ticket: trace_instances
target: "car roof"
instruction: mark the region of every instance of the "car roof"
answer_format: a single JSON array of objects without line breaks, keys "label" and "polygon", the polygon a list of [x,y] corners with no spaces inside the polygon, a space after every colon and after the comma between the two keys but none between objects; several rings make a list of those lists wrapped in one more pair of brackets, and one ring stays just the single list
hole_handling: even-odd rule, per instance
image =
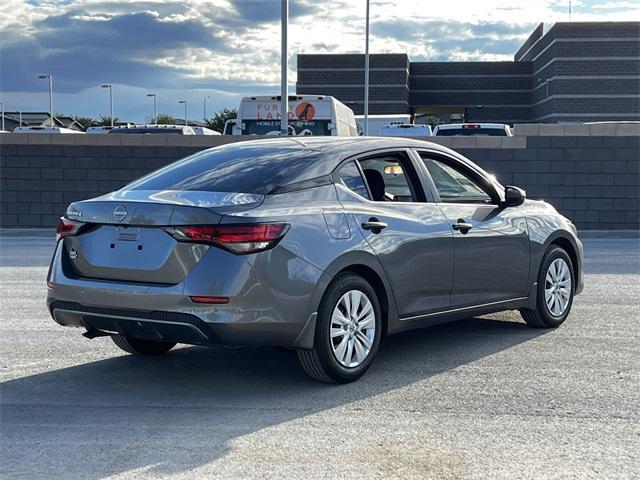
[{"label": "car roof", "polygon": [[430,148],[449,152],[452,151],[438,144],[418,139],[394,137],[360,136],[307,136],[305,137],[271,137],[264,139],[235,142],[217,148],[237,148],[262,146],[266,148],[286,148],[311,149],[333,154],[338,153],[343,153],[348,156],[371,150],[387,148]]},{"label": "car roof", "polygon": [[469,162],[455,152],[437,144],[405,137],[396,138],[386,137],[265,137],[260,139],[236,142],[204,150],[138,180],[131,184],[133,189],[175,189],[173,176],[206,180],[221,191],[241,193],[254,193],[266,195],[325,185],[332,181],[329,176],[344,160],[354,157],[363,157],[380,152],[416,148],[445,153],[464,162]]},{"label": "car roof", "polygon": [[310,159],[309,173],[313,172],[314,177],[331,173],[336,166],[345,159],[353,156],[365,154],[378,150],[387,149],[420,148],[434,150],[460,157],[456,152],[435,143],[406,137],[364,137],[352,136],[348,137],[330,136],[310,136],[306,137],[269,137],[262,139],[236,142],[212,148],[211,151],[244,149],[253,150],[285,150],[293,156],[304,156]]}]

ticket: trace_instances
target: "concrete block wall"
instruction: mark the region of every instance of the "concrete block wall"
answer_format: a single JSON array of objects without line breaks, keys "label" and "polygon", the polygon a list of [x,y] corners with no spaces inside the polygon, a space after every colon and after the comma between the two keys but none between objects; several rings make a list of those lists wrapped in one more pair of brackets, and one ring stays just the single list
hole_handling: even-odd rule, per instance
[{"label": "concrete block wall", "polygon": [[[529,135],[510,137],[432,137],[432,141],[455,149],[495,175],[504,184],[513,184],[526,189],[529,197],[548,201],[570,218],[582,229],[640,229],[640,133],[638,125],[611,126],[603,125],[523,125],[518,127]],[[70,202],[93,197],[115,190],[137,177],[197,151],[224,143],[256,139],[256,137],[236,137],[149,135],[36,135],[4,134],[0,137],[0,227],[53,227]]]},{"label": "concrete block wall", "polygon": [[580,137],[576,136],[558,137],[527,137],[527,147],[522,149],[476,149],[461,148],[455,149],[488,171],[493,172],[501,183],[519,186],[526,190],[528,198],[545,200],[570,219],[582,230],[640,230],[640,153],[638,137]]}]

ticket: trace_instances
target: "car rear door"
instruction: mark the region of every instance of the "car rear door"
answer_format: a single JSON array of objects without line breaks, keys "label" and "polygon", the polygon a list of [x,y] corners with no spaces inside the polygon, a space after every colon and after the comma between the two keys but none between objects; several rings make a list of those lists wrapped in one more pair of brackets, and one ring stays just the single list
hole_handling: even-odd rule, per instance
[{"label": "car rear door", "polygon": [[334,175],[339,198],[344,207],[352,216],[357,227],[380,260],[394,292],[399,316],[405,318],[446,309],[449,305],[449,296],[452,285],[453,255],[453,237],[447,221],[439,207],[427,198],[409,152],[404,150],[394,150],[361,157],[344,164],[337,169]]},{"label": "car rear door", "polygon": [[454,263],[453,286],[451,294],[451,307],[455,308],[503,301],[527,296],[529,292],[528,278],[530,265],[530,248],[526,220],[518,207],[505,208],[492,181],[482,172],[466,162],[440,152],[426,150],[417,152],[428,179],[437,197],[438,204],[447,220],[454,239]]}]

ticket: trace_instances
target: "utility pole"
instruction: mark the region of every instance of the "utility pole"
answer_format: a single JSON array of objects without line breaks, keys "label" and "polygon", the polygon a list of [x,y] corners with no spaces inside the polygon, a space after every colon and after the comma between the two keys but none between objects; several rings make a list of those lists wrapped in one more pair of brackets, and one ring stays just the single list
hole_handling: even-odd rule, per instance
[{"label": "utility pole", "polygon": [[185,100],[181,100],[177,102],[180,104],[184,104],[184,110],[185,126],[188,126],[187,115],[187,101]]},{"label": "utility pole", "polygon": [[289,11],[288,0],[281,0],[281,105],[280,109],[281,115],[281,135],[288,135],[288,53],[287,33],[288,25],[288,15]]},{"label": "utility pole", "polygon": [[49,87],[49,108],[50,120],[51,128],[55,126],[54,122],[53,109],[53,102],[52,79],[52,75],[50,74],[45,74],[37,76],[40,79],[48,79]]},{"label": "utility pole", "polygon": [[366,0],[366,21],[365,44],[365,57],[364,88],[364,135],[367,136],[368,134],[368,122],[369,100],[369,35],[370,13],[370,0]]},{"label": "utility pole", "polygon": [[146,95],[148,97],[153,97],[153,116],[154,120],[153,122],[156,126],[158,125],[157,108],[157,97],[155,93],[151,93]]},{"label": "utility pole", "polygon": [[100,86],[103,88],[108,88],[109,90],[110,114],[110,127],[114,127],[113,105],[113,103],[112,84],[104,84]]},{"label": "utility pole", "polygon": [[569,22],[571,22],[572,12],[572,2],[573,1],[569,0]]},{"label": "utility pole", "polygon": [[211,99],[211,96],[208,96],[203,99],[203,119],[206,123],[207,119],[207,107],[206,107],[208,98],[209,99]]}]

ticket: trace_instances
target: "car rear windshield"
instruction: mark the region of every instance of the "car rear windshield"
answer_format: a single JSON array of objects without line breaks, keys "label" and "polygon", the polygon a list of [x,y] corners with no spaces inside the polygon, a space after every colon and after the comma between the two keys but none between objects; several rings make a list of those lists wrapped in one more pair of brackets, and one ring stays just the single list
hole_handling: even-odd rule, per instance
[{"label": "car rear windshield", "polygon": [[130,190],[173,190],[204,191],[267,194],[276,189],[300,181],[309,180],[317,176],[313,170],[320,152],[311,149],[286,147],[274,148],[233,146],[213,149],[198,153],[149,174],[133,182],[124,188]]},{"label": "car rear windshield", "polygon": [[481,136],[479,135],[488,136],[507,136],[506,130],[499,128],[456,128],[454,129],[439,129],[436,135],[439,136]]}]

